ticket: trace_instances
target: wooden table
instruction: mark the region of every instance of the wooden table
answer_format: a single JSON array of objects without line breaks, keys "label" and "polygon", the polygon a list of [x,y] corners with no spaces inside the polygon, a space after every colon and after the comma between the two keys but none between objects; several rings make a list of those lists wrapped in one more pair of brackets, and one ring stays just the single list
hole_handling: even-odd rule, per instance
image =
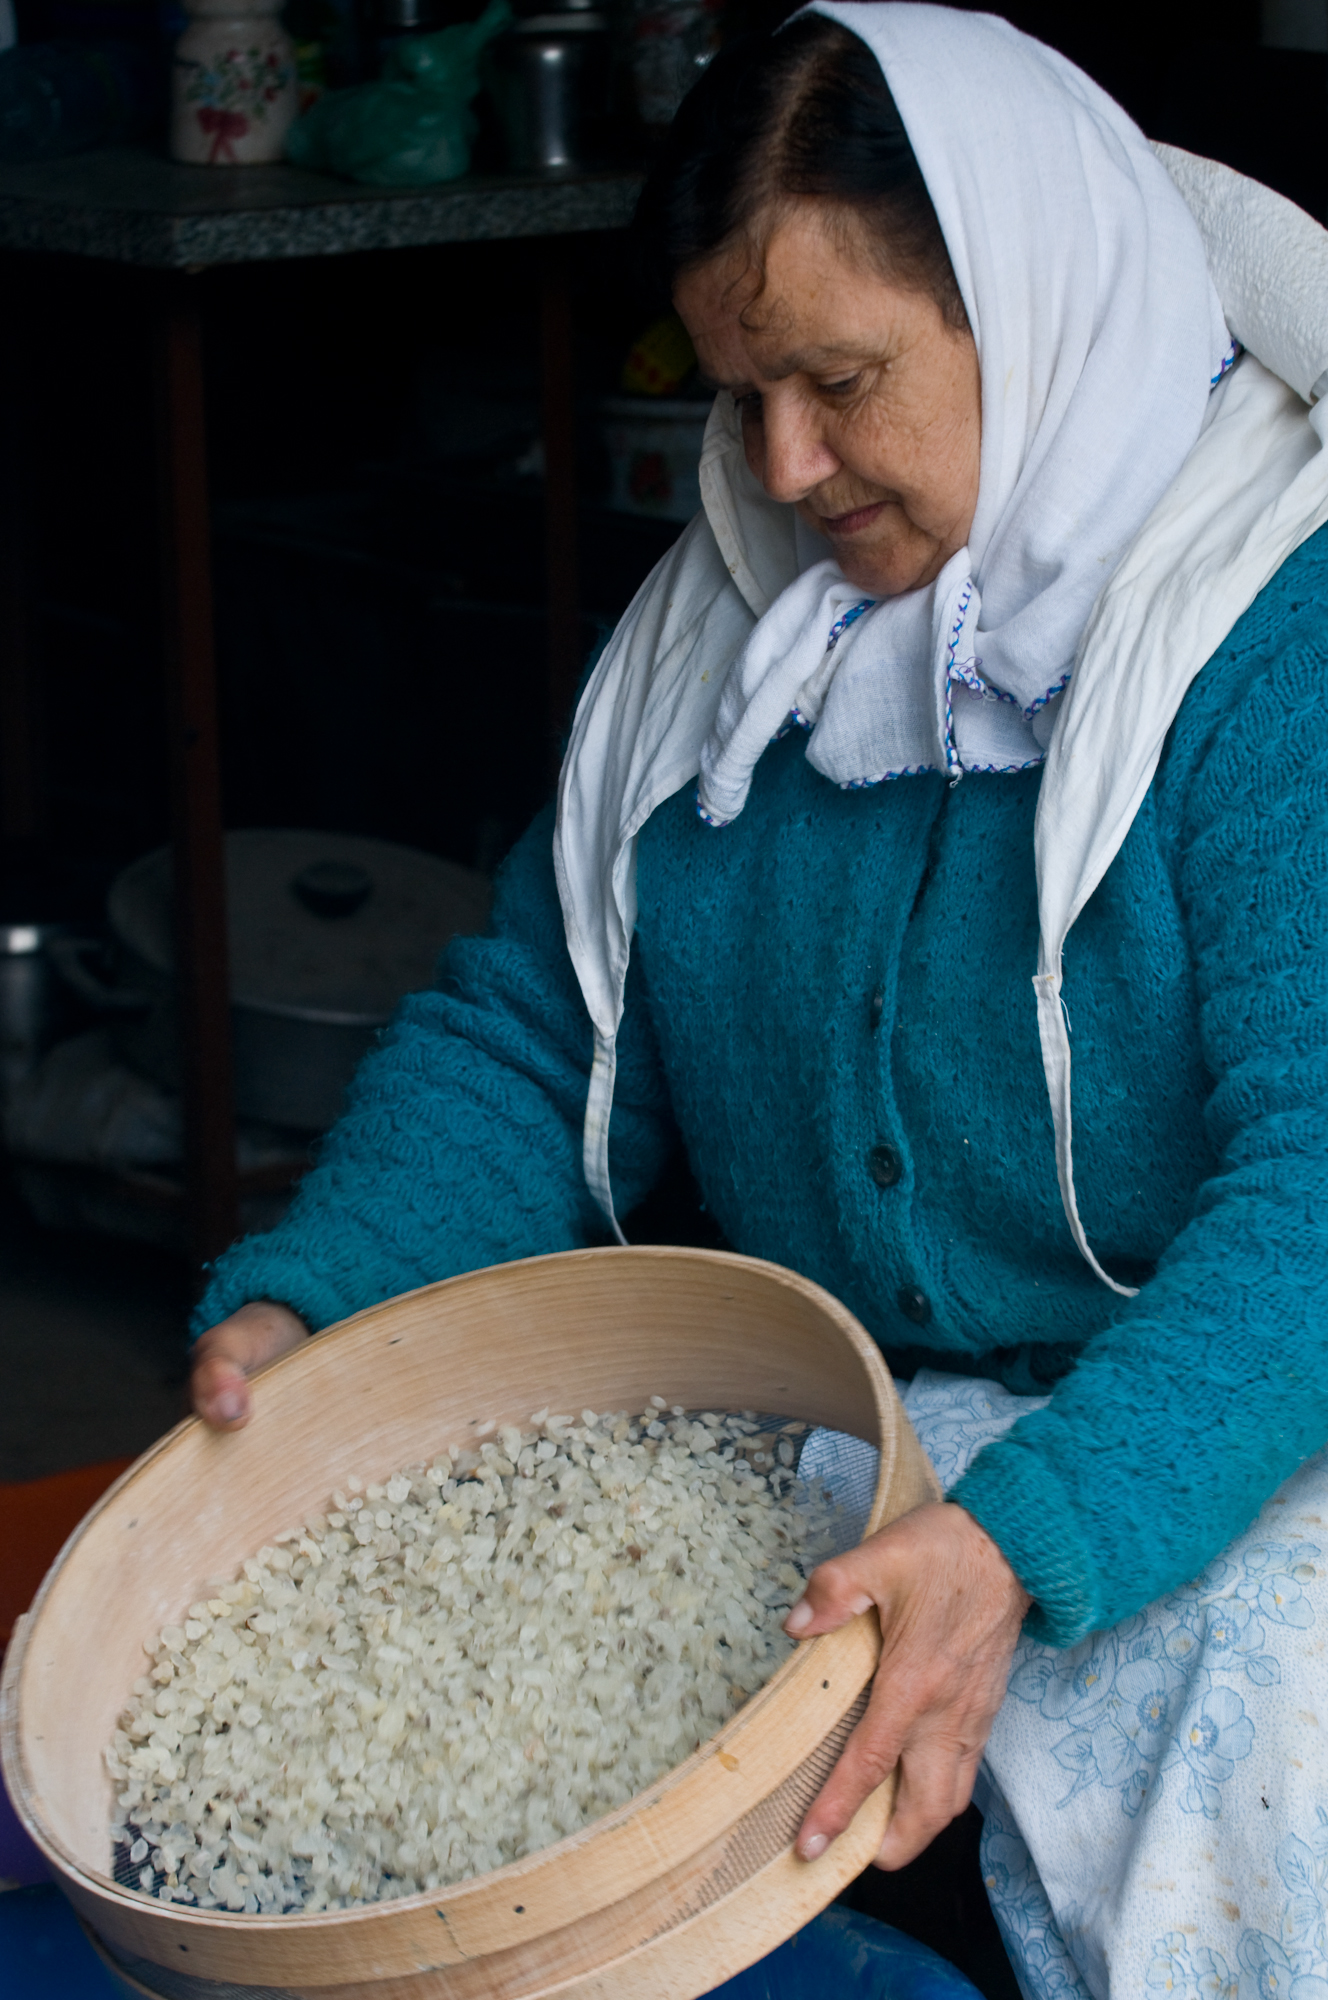
[{"label": "wooden table", "polygon": [[[629,220],[641,180],[626,171],[541,178],[470,178],[435,188],[369,189],[291,167],[197,168],[123,148],[0,170],[0,250],[38,252],[136,267],[153,276],[162,624],[175,876],[177,994],[180,1018],[190,1238],[199,1262],[217,1255],[238,1233],[206,437],[206,397],[196,273],[218,266],[519,238],[542,238],[540,325],[550,719],[563,718],[578,668],[573,342],[566,255],[559,242],[576,233],[621,228]],[[34,836],[37,822],[34,669],[21,615],[21,579],[12,577],[0,613],[0,829],[16,845]],[[17,539],[0,535],[0,564],[16,565]]]}]

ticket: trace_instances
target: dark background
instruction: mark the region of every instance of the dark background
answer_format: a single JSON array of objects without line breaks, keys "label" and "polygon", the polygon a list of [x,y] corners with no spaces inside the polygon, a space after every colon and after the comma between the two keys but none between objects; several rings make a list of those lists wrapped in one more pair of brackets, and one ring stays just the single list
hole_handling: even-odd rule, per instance
[{"label": "dark background", "polygon": [[[205,305],[228,824],[312,824],[403,839],[468,863],[492,866],[548,790],[549,754],[540,696],[544,657],[540,481],[448,441],[459,405],[509,411],[514,432],[535,436],[538,245],[501,244],[210,272],[196,279]],[[95,916],[114,870],[166,836],[166,803],[160,731],[148,349],[151,275],[15,256],[6,261],[6,366],[21,389],[31,445],[20,502],[45,724],[45,834],[35,848],[4,856],[0,916]],[[1321,218],[1328,207],[1328,54],[1263,46],[1256,0],[1089,7],[1036,0],[1007,8],[1008,17],[1082,63],[1153,135],[1217,157],[1274,185]],[[677,529],[607,513],[591,417],[651,308],[634,292],[618,239],[585,237],[573,249],[578,371],[583,403],[582,593],[588,651]],[[23,34],[40,31],[94,0],[27,0]],[[728,32],[782,17],[783,5],[734,0]],[[956,78],[955,117],[982,117],[982,79]]]}]

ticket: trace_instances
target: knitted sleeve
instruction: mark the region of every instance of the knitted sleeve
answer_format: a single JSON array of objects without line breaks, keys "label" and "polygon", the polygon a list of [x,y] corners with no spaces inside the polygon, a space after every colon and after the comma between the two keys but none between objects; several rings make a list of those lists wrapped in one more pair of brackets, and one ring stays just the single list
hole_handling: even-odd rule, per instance
[{"label": "knitted sleeve", "polygon": [[[1138,1296],[1121,1304],[1046,1406],[982,1452],[952,1494],[992,1535],[1037,1603],[1027,1625],[1033,1637],[1064,1646],[1112,1625],[1193,1576],[1249,1523],[1295,1468],[1328,1442],[1328,745],[1319,711],[1328,658],[1326,564],[1287,570],[1265,594],[1237,659],[1196,684],[1177,723],[1158,780],[1197,979],[1201,1048],[1213,1085],[1205,1113],[1220,1171],[1201,1186],[1190,1218]],[[1146,1093],[1146,1074],[1129,1083]]]},{"label": "knitted sleeve", "polygon": [[[266,1299],[289,1305],[315,1330],[409,1288],[501,1261],[604,1241],[604,1224],[582,1180],[581,1135],[593,1036],[566,948],[552,865],[552,810],[540,814],[501,872],[489,934],[454,942],[444,959],[437,988],[409,997],[354,1079],[345,1110],[279,1226],[236,1243],[218,1261],[192,1322],[195,1335],[249,1300]],[[629,979],[613,1119],[612,1165],[618,1213],[628,1213],[656,1178],[674,1141],[671,1113],[639,971]]]}]

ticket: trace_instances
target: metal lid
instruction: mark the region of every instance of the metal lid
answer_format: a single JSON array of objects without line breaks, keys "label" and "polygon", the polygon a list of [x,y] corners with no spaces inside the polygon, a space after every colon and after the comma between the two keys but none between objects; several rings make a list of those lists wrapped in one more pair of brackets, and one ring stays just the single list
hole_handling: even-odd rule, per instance
[{"label": "metal lid", "polygon": [[53,937],[64,934],[68,927],[59,923],[0,923],[0,958],[26,956],[38,954]]},{"label": "metal lid", "polygon": [[[242,830],[225,835],[231,1000],[270,1013],[343,1025],[379,1025],[389,1018],[402,994],[430,985],[438,955],[452,935],[480,930],[487,917],[490,887],[485,876],[411,848],[356,836],[290,830]],[[115,878],[108,899],[108,916],[117,935],[154,970],[168,976],[173,960],[170,851],[162,848],[141,858]]]}]

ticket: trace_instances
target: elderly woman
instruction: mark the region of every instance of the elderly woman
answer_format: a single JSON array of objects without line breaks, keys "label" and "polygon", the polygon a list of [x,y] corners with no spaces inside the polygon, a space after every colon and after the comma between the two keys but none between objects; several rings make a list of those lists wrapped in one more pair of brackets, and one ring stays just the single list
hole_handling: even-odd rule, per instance
[{"label": "elderly woman", "polygon": [[[1328,1994],[1328,1760],[1319,1674],[1328,1618],[1328,1272],[1328,750],[1320,733],[1328,603],[1328,470],[1308,398],[1326,361],[1325,238],[1284,202],[1181,155],[1162,163],[1119,109],[1069,64],[996,20],[923,5],[825,4],[717,61],[682,110],[637,223],[718,391],[701,467],[705,508],[640,592],[582,696],[562,777],[557,824],[541,816],[505,867],[490,936],[453,946],[437,989],[407,1001],[282,1226],[223,1257],[202,1307],[194,1397],[213,1423],[245,1421],[250,1370],[318,1328],[394,1292],[488,1262],[597,1242],[650,1188],[680,1135],[708,1205],[734,1248],[791,1263],[848,1302],[888,1354],[948,1494],[815,1573],[788,1629],[812,1635],[874,1604],[885,1641],[871,1705],[799,1835],[811,1865],[891,1768],[900,1786],[880,1865],[904,1864],[981,1788],[988,1890],[1028,1994]],[[1079,1154],[1071,1151],[1070,1020]]]}]

